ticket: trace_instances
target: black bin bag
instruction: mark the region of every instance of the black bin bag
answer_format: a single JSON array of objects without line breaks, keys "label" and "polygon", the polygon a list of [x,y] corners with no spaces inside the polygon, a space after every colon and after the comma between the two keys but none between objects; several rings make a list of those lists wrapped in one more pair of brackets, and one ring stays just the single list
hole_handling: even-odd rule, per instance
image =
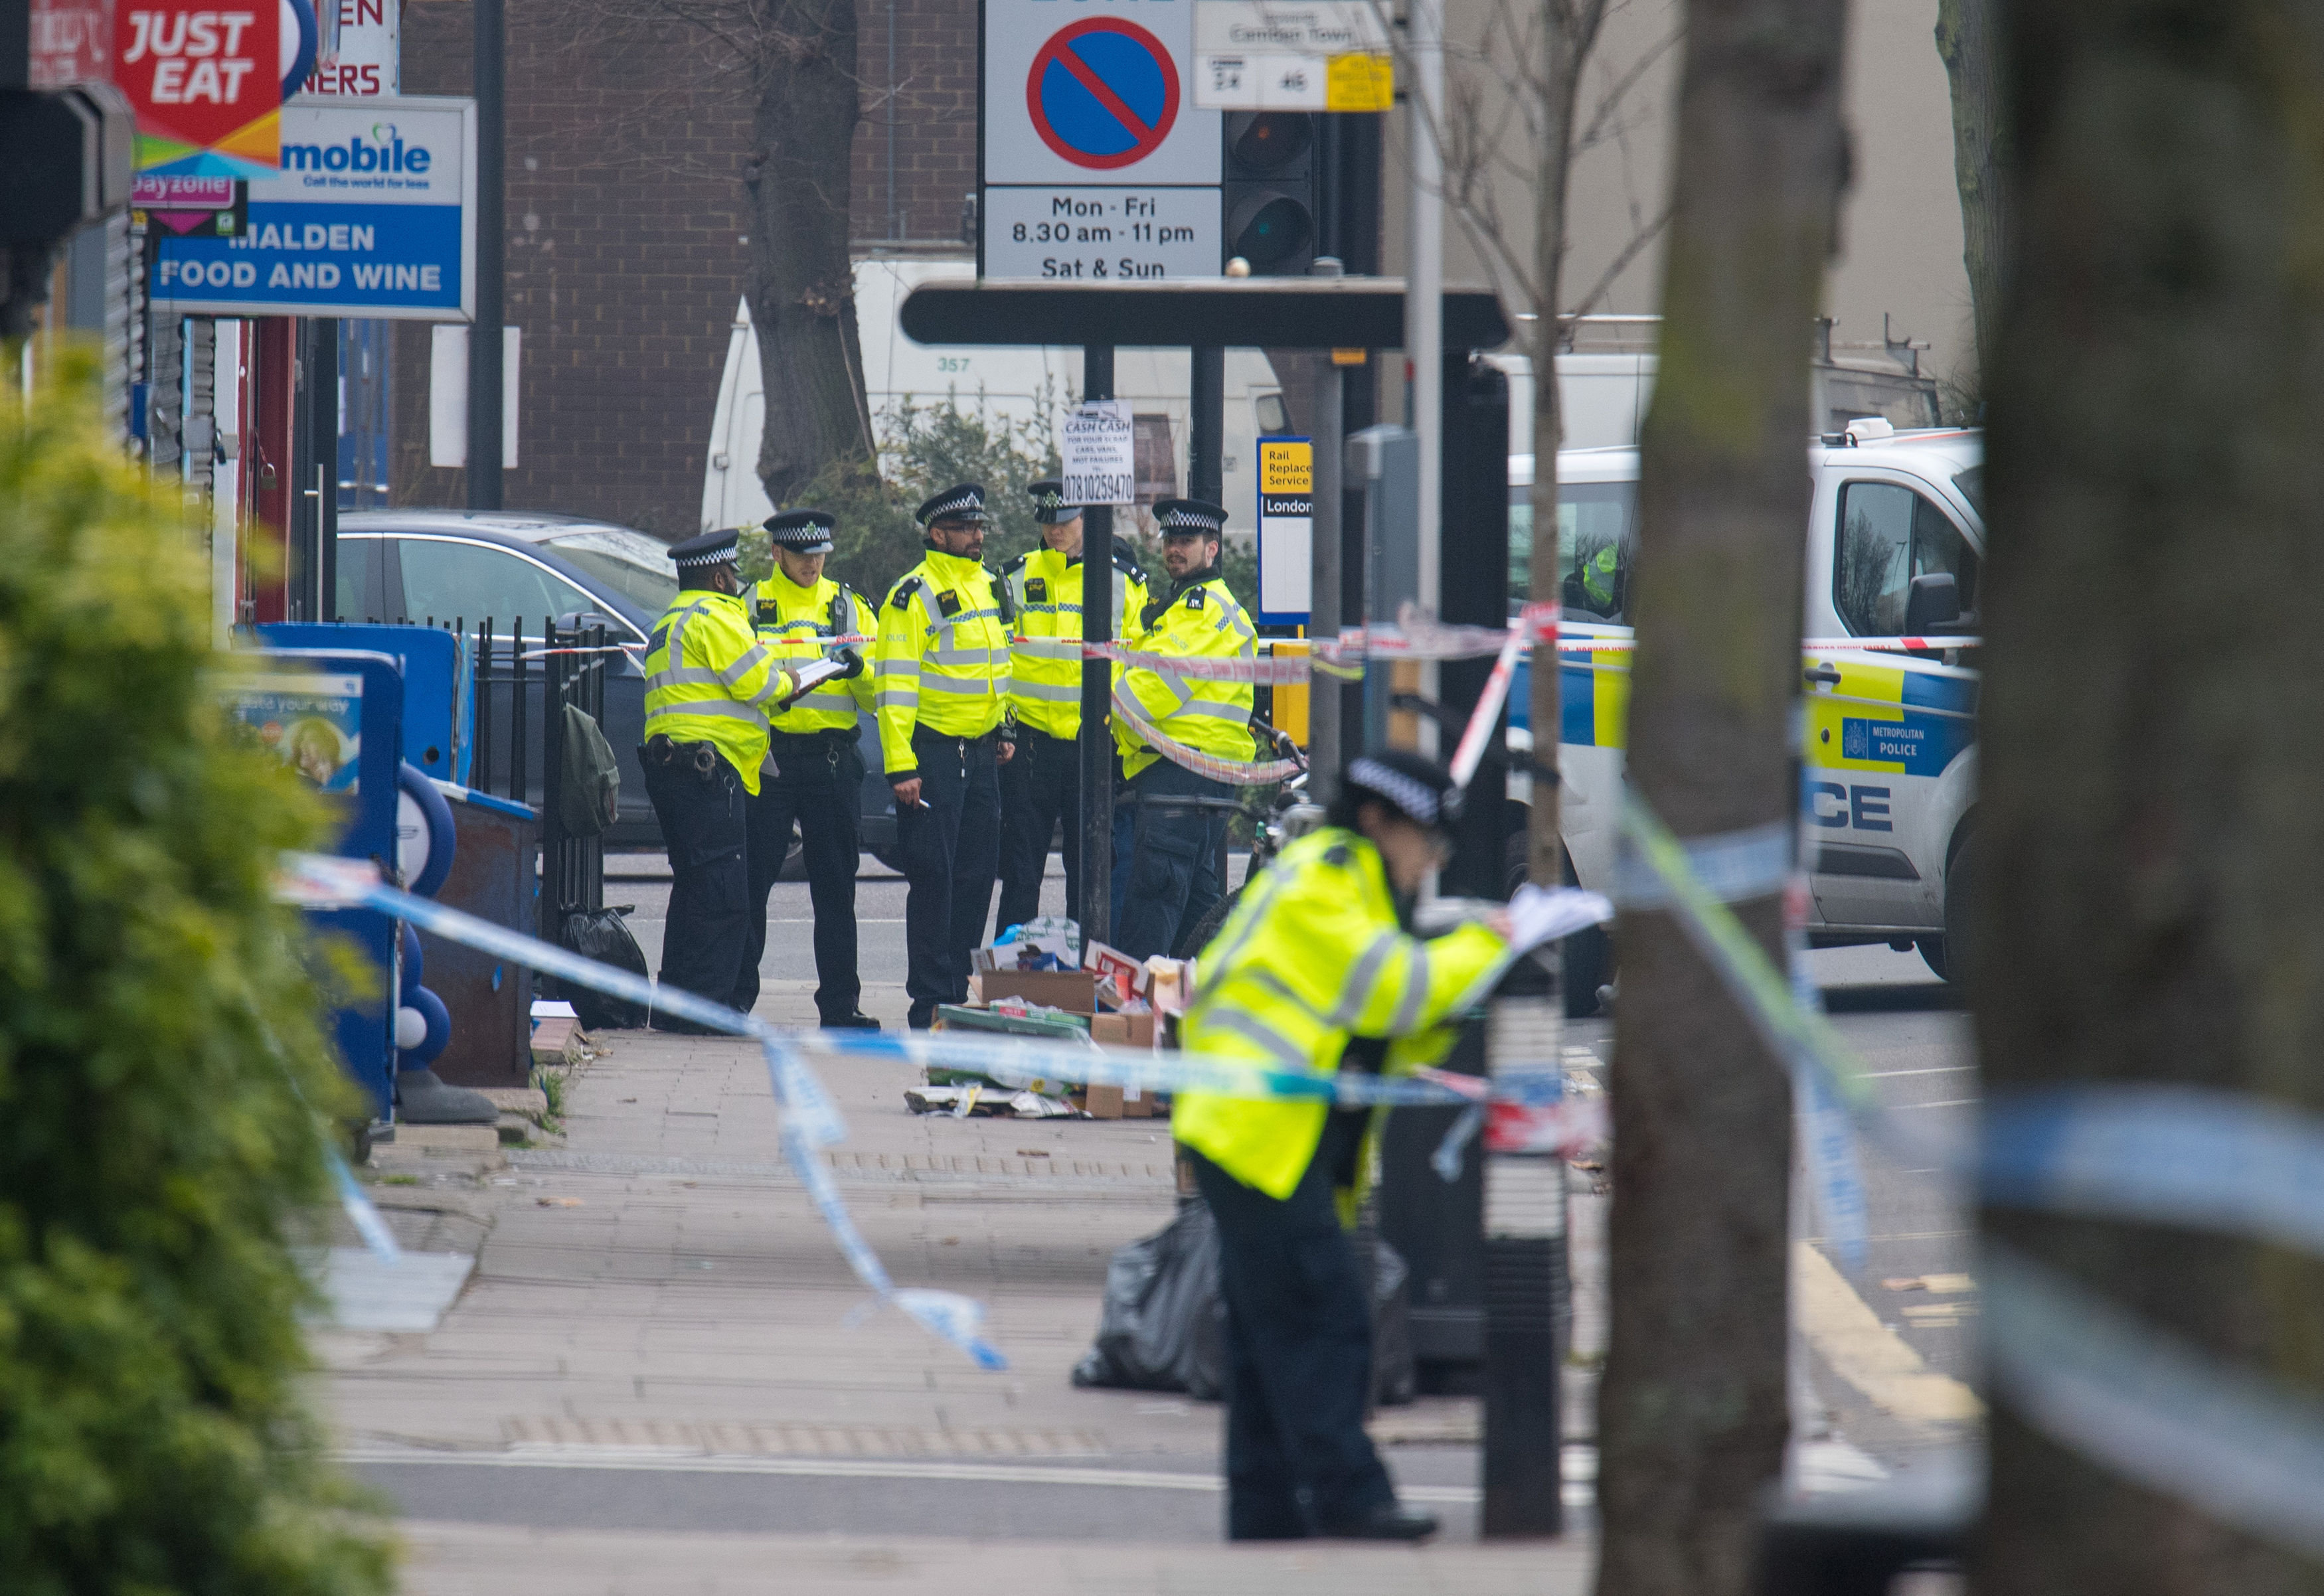
[{"label": "black bin bag", "polygon": [[[573,912],[566,917],[559,937],[566,949],[599,963],[647,979],[647,961],[622,918],[632,912],[633,904]],[[561,995],[572,1004],[584,1029],[638,1029],[647,1024],[647,1014],[642,1006],[568,983],[560,983]]]},{"label": "black bin bag", "polygon": [[[1208,1401],[1222,1395],[1225,1369],[1225,1305],[1219,1289],[1219,1244],[1214,1217],[1200,1198],[1185,1198],[1168,1227],[1119,1249],[1109,1262],[1101,1322],[1093,1345],[1073,1371],[1074,1385],[1180,1392]],[[1371,1397],[1376,1404],[1395,1405],[1413,1400],[1416,1374],[1405,1296],[1409,1271],[1399,1252],[1367,1230],[1351,1238],[1351,1245],[1370,1250],[1366,1275],[1372,1304],[1373,1361]]]}]

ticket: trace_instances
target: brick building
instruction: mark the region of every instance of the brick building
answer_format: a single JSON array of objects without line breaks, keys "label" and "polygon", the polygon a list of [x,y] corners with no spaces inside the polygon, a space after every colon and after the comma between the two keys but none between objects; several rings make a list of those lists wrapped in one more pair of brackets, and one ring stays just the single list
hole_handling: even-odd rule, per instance
[{"label": "brick building", "polygon": [[[752,134],[748,92],[706,36],[676,21],[640,23],[641,0],[509,0],[507,10],[507,315],[521,331],[518,467],[506,475],[505,503],[605,518],[674,539],[694,530],[700,507],[708,428],[746,267],[749,198],[741,180]],[[975,187],[977,11],[973,0],[858,0],[862,119],[855,133],[852,232],[860,251],[958,251],[963,197]],[[463,504],[464,473],[428,465],[429,328],[403,323],[394,332],[392,497],[398,504]],[[411,0],[403,12],[402,88],[408,95],[469,92],[473,7],[454,0]]]}]

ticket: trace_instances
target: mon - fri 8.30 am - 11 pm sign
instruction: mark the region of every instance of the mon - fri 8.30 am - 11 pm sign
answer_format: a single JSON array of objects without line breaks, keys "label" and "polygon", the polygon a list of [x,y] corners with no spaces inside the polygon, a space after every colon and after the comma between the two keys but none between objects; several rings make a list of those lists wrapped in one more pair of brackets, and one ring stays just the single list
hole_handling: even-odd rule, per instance
[{"label": "mon - fri 8.30 am - 11 pm sign", "polygon": [[465,321],[473,319],[475,237],[475,107],[463,97],[380,97],[295,100],[282,109],[282,171],[249,182],[246,229],[237,237],[164,236],[149,286],[153,301],[182,314],[275,315]]},{"label": "mon - fri 8.30 am - 11 pm sign", "polygon": [[988,276],[1095,281],[1216,275],[1221,268],[1221,127],[1219,115],[1192,105],[1193,0],[984,0],[982,273]]}]

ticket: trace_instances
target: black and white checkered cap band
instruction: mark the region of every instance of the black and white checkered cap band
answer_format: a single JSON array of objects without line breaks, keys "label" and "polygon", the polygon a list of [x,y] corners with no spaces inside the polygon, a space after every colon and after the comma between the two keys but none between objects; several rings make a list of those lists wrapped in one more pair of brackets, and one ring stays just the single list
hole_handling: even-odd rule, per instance
[{"label": "black and white checkered cap band", "polygon": [[1222,535],[1224,517],[1181,508],[1169,511],[1160,518],[1160,529],[1164,534],[1199,534],[1210,536]]},{"label": "black and white checkered cap band", "polygon": [[696,568],[735,561],[737,558],[737,541],[730,540],[706,549],[681,557],[673,555],[673,564],[680,569]]},{"label": "black and white checkered cap band", "polygon": [[946,517],[972,512],[981,512],[982,508],[981,497],[973,491],[964,490],[943,496],[926,507],[923,519],[929,523]]},{"label": "black and white checkered cap band", "polygon": [[1376,761],[1360,758],[1349,767],[1348,778],[1351,784],[1376,794],[1394,804],[1409,817],[1425,826],[1436,826],[1458,817],[1458,792],[1444,794],[1443,800],[1430,787]]}]

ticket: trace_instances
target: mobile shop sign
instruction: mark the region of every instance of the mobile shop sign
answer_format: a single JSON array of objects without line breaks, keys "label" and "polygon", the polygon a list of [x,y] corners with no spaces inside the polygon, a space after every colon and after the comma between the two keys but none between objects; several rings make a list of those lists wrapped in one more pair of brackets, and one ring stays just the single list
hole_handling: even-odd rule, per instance
[{"label": "mobile shop sign", "polygon": [[249,182],[246,229],[238,238],[164,237],[150,288],[153,301],[184,314],[382,318],[438,321],[471,321],[474,311],[475,118],[473,100],[455,97],[381,97],[366,98],[295,98],[282,108],[282,171]]},{"label": "mobile shop sign", "polygon": [[1061,430],[1063,498],[1068,503],[1089,505],[1128,505],[1136,503],[1134,427],[1130,400],[1086,400],[1065,416]]},{"label": "mobile shop sign", "polygon": [[983,185],[982,272],[989,276],[1106,279],[1217,274],[1221,257],[1216,189],[1222,179],[1219,114],[1193,106],[1186,97],[1193,67],[1193,0],[984,0],[981,181]]},{"label": "mobile shop sign", "polygon": [[112,78],[131,104],[137,127],[135,164],[139,170],[192,176],[250,177],[276,170],[279,158],[280,112],[287,85],[297,86],[312,60],[314,24],[309,0],[227,0],[226,5],[120,0],[114,20]]},{"label": "mobile shop sign", "polygon": [[1268,437],[1259,438],[1258,565],[1259,620],[1265,624],[1302,624],[1307,621],[1312,606],[1314,499],[1314,445],[1305,437]]}]

